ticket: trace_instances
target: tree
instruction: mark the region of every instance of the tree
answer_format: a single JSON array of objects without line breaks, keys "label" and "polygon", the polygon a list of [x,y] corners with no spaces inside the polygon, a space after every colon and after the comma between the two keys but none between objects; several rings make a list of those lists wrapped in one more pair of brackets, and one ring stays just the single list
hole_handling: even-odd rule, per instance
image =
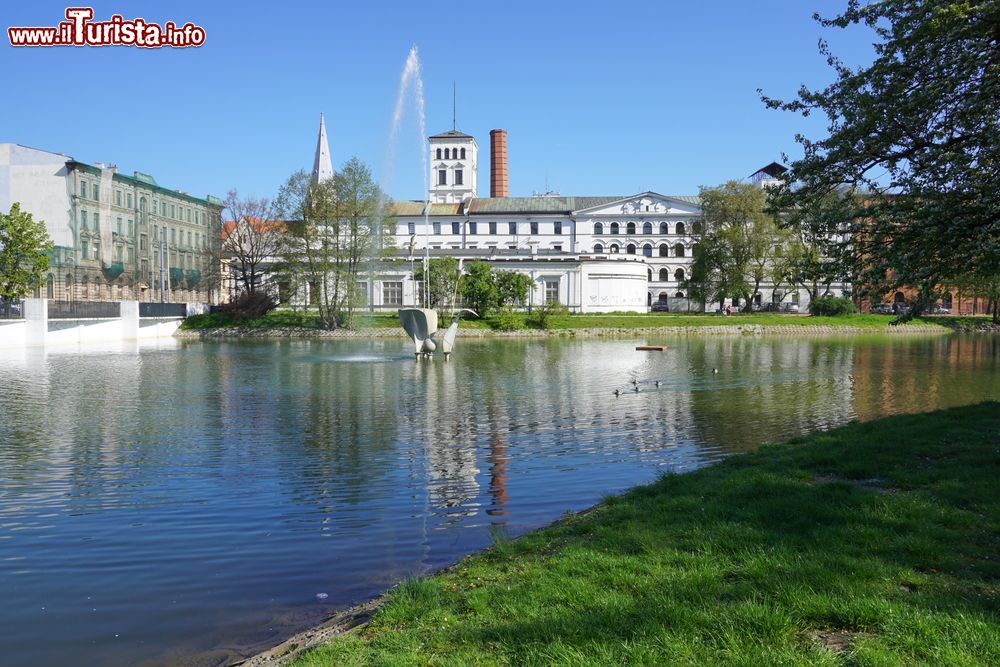
[{"label": "tree", "polygon": [[266,269],[277,260],[283,244],[283,230],[271,201],[266,198],[259,198],[250,196],[240,197],[235,189],[229,192],[224,205],[225,215],[221,217],[220,244],[217,249],[210,248],[209,253],[219,253],[217,265],[228,266],[241,292],[252,293],[262,289]]},{"label": "tree", "polygon": [[939,285],[954,283],[962,274],[993,275],[1000,273],[1000,82],[1000,4],[993,0],[888,0],[864,5],[858,0],[849,0],[845,12],[832,18],[814,17],[826,29],[865,25],[875,33],[875,59],[866,67],[849,68],[833,55],[824,41],[819,48],[835,72],[835,81],[819,91],[802,87],[790,102],[761,95],[768,107],[804,114],[823,113],[827,119],[827,136],[816,141],[798,135],[804,157],[791,163],[778,203],[784,210],[809,206],[817,199],[844,188],[856,194],[841,223],[844,269],[860,277],[862,291],[876,298],[904,285],[916,288],[918,296],[911,313],[917,313],[933,299]]},{"label": "tree", "polygon": [[426,303],[427,307],[443,310],[454,306],[454,298],[459,284],[460,272],[458,260],[453,257],[447,256],[430,259],[428,263],[429,267],[425,281],[424,267],[422,265],[414,271],[414,279],[418,284],[427,285],[426,290],[427,296]]},{"label": "tree", "polygon": [[500,303],[496,277],[488,263],[481,261],[474,261],[467,266],[465,275],[461,279],[459,291],[466,306],[472,309],[481,317],[487,317]]},{"label": "tree", "polygon": [[774,216],[766,210],[767,192],[751,184],[730,181],[716,188],[701,188],[701,199],[704,233],[699,243],[688,284],[694,295],[708,301],[722,300],[727,296],[737,296],[743,300],[745,310],[750,311],[753,298],[762,284],[780,282],[781,274],[775,271],[775,260],[788,240],[788,234],[779,227]]},{"label": "tree", "polygon": [[358,279],[367,261],[374,262],[392,251],[389,242],[394,234],[390,219],[385,215],[384,198],[369,169],[358,158],[351,158],[334,177],[317,183],[303,170],[293,174],[282,188],[276,201],[276,207],[285,222],[286,232],[281,264],[283,275],[301,275],[310,290],[310,301],[318,307],[321,324],[328,329],[350,325],[355,311],[361,301]]},{"label": "tree", "polygon": [[0,306],[6,307],[6,302],[19,300],[44,283],[44,276],[48,268],[50,252],[53,246],[43,221],[34,221],[30,212],[22,211],[18,202],[13,202],[8,214],[0,213]]},{"label": "tree", "polygon": [[530,292],[533,287],[533,282],[530,276],[518,272],[502,270],[496,272],[495,276],[497,287],[499,305],[509,307],[521,305],[528,299]]}]

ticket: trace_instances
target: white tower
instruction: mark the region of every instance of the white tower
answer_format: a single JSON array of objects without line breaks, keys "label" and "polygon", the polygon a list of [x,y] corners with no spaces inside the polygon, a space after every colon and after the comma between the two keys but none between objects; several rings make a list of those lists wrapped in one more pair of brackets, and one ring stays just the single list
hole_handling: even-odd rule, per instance
[{"label": "white tower", "polygon": [[431,203],[458,203],[477,196],[478,145],[474,137],[453,129],[429,137],[430,162],[431,166],[429,189]]},{"label": "white tower", "polygon": [[319,131],[312,174],[313,181],[317,183],[324,181],[333,176],[333,169],[328,144],[324,117],[321,112]]}]

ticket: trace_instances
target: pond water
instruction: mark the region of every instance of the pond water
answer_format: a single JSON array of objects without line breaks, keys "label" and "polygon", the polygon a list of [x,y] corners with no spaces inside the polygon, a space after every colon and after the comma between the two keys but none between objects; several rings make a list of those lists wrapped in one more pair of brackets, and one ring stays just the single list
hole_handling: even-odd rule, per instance
[{"label": "pond water", "polygon": [[[0,659],[3,665],[81,664],[95,665],[218,664],[268,646],[409,576],[428,573],[490,543],[493,530],[517,535],[665,472],[689,470],[765,443],[855,420],[1000,398],[1000,336],[895,337],[867,339],[716,337],[510,341],[461,339],[451,362],[413,362],[404,341],[180,342],[128,350],[31,351],[0,359]],[[635,352],[639,343],[666,344],[665,352]]]}]

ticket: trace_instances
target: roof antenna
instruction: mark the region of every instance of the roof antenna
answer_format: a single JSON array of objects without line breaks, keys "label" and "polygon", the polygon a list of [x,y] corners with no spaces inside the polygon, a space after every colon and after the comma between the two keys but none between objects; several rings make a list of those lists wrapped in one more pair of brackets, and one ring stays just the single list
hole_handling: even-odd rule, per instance
[{"label": "roof antenna", "polygon": [[456,114],[456,92],[457,88],[456,83],[453,79],[453,131],[457,131]]}]

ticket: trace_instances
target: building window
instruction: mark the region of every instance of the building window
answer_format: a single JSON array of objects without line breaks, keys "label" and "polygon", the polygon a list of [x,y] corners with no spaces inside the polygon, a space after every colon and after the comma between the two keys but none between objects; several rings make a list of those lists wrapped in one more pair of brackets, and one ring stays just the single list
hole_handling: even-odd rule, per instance
[{"label": "building window", "polygon": [[117,217],[116,222],[116,231],[118,235],[122,235],[122,219],[121,217]]},{"label": "building window", "polygon": [[675,297],[678,298],[684,298],[684,293],[681,291],[679,291],[675,293]]},{"label": "building window", "polygon": [[650,222],[646,222],[643,226],[643,234],[646,235],[651,235],[652,233],[652,225]]},{"label": "building window", "polygon": [[497,223],[495,222],[489,222],[488,225],[488,230],[490,235],[495,235],[497,232]]},{"label": "building window", "polygon": [[446,178],[447,171],[443,169],[438,170],[438,185],[447,185],[447,176]]},{"label": "building window", "polygon": [[544,284],[545,286],[545,301],[550,304],[559,303],[559,280],[546,280]]},{"label": "building window", "polygon": [[611,244],[609,248],[609,252],[612,254],[618,254],[619,252],[619,246],[616,244]]},{"label": "building window", "polygon": [[100,216],[98,212],[95,212],[93,218],[94,228],[95,232],[100,230]]},{"label": "building window", "polygon": [[433,233],[437,235],[441,235],[441,223],[439,222],[434,222],[433,225]]},{"label": "building window", "polygon": [[455,173],[455,177],[454,184],[457,185],[463,185],[463,170],[457,168],[454,173]]},{"label": "building window", "polygon": [[79,191],[78,193],[81,198],[87,198],[87,183],[82,180],[79,183]]},{"label": "building window", "polygon": [[134,222],[132,219],[128,219],[127,222],[127,229],[129,237],[134,237]]},{"label": "building window", "polygon": [[383,305],[402,305],[402,293],[403,293],[401,281],[388,281],[382,283],[383,291]]},{"label": "building window", "polygon": [[187,210],[186,208],[186,213],[187,223],[191,223],[192,220],[191,215],[191,210],[189,207]]},{"label": "building window", "polygon": [[685,257],[685,247],[681,244],[676,244],[674,247],[674,257]]},{"label": "building window", "polygon": [[122,193],[120,190],[116,190],[115,195],[115,197],[116,205],[120,207],[122,206]]},{"label": "building window", "polygon": [[126,206],[131,209],[133,206],[133,199],[132,192],[131,194],[130,192],[126,194]]},{"label": "building window", "polygon": [[530,234],[535,235],[539,234],[539,227],[538,222],[533,221],[529,223]]},{"label": "building window", "polygon": [[461,148],[460,151],[460,159],[466,159],[466,150],[465,148]]},{"label": "building window", "polygon": [[610,233],[613,235],[618,235],[619,233],[620,228],[619,223],[615,222],[613,222],[610,226]]},{"label": "building window", "polygon": [[604,250],[603,245],[599,243],[594,245],[594,253],[597,254],[602,254]]},{"label": "building window", "polygon": [[677,235],[681,235],[685,234],[686,230],[685,226],[683,222],[678,222],[676,225],[676,233]]},{"label": "building window", "polygon": [[454,235],[461,235],[461,223],[457,222],[451,222],[451,233]]},{"label": "building window", "polygon": [[558,235],[562,235],[562,221],[556,221],[554,224],[554,234]]},{"label": "building window", "polygon": [[630,255],[635,255],[636,253],[636,245],[631,243],[626,246],[626,253]]},{"label": "building window", "polygon": [[81,230],[86,230],[88,222],[88,214],[86,210],[80,210],[80,226]]},{"label": "building window", "polygon": [[46,298],[50,299],[54,299],[54,275],[50,273],[47,277],[46,286]]},{"label": "building window", "polygon": [[99,186],[96,182],[92,186],[93,199],[96,201],[99,201]]},{"label": "building window", "polygon": [[450,159],[450,150],[449,148],[445,148],[444,154],[444,158],[446,159]]},{"label": "building window", "polygon": [[509,234],[512,235],[516,235],[517,233],[517,223],[515,222],[509,222],[508,224]]},{"label": "building window", "polygon": [[659,282],[667,282],[669,279],[669,273],[667,268],[661,268],[658,273],[658,278]]},{"label": "building window", "polygon": [[603,223],[597,222],[599,223],[595,223],[594,228],[594,235],[603,235],[604,231],[604,228]]},{"label": "building window", "polygon": [[469,225],[469,234],[472,235],[476,235],[477,233],[477,223],[475,222],[470,222]]},{"label": "building window", "polygon": [[414,222],[411,222],[407,223],[407,232],[410,236],[415,235],[415,224]]},{"label": "building window", "polygon": [[652,257],[652,246],[648,244],[647,244],[643,246],[642,251],[643,256],[648,257]]},{"label": "building window", "polygon": [[88,259],[89,250],[88,241],[81,241],[81,259]]},{"label": "building window", "polygon": [[170,241],[171,245],[175,245],[176,247],[176,229],[171,227],[170,232]]},{"label": "building window", "polygon": [[629,222],[626,227],[628,236],[629,235],[635,235],[636,231],[636,224],[633,222]]},{"label": "building window", "polygon": [[700,235],[702,232],[703,226],[702,228],[702,223],[699,221],[695,221],[693,224],[693,233],[696,235]]},{"label": "building window", "polygon": [[665,292],[660,292],[658,296],[658,302],[662,303],[666,303],[668,300],[668,294]]},{"label": "building window", "polygon": [[563,246],[560,244],[556,244],[552,247],[553,251],[561,252],[563,250]]},{"label": "building window", "polygon": [[141,234],[139,240],[139,247],[140,251],[144,251],[146,248],[147,242],[147,238],[146,234]]},{"label": "building window", "polygon": [[667,235],[669,232],[669,227],[667,223],[665,222],[661,222],[659,226],[659,234],[663,235]]},{"label": "building window", "polygon": [[436,159],[442,159],[442,152],[441,148],[437,148],[436,151]]},{"label": "building window", "polygon": [[685,277],[685,273],[683,268],[678,268],[674,273],[674,277],[675,281],[680,282],[684,281]]}]

